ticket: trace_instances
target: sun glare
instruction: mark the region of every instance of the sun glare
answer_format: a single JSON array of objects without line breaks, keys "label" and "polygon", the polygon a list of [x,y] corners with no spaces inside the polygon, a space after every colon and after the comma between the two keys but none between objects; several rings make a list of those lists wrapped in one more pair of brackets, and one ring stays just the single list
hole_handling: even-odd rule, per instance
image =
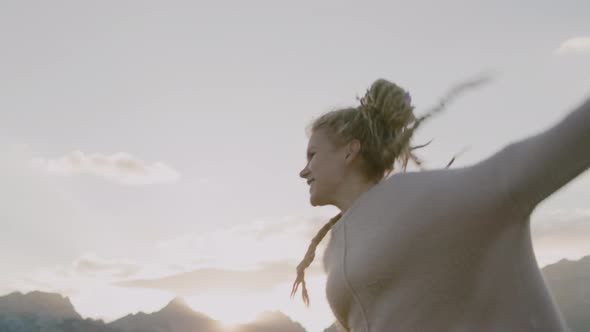
[{"label": "sun glare", "polygon": [[234,326],[255,321],[258,315],[268,309],[261,303],[249,295],[248,294],[226,294],[204,295],[185,297],[186,303],[194,310],[206,314],[212,318],[220,321],[225,327],[234,327]]},{"label": "sun glare", "polygon": [[309,277],[308,284],[313,301],[312,308],[306,308],[299,296],[293,299],[289,297],[291,283],[286,283],[262,292],[251,292],[243,291],[232,293],[225,293],[217,291],[213,294],[201,294],[197,296],[190,296],[184,297],[187,304],[195,311],[203,313],[221,322],[228,330],[239,325],[257,321],[264,312],[273,312],[280,311],[291,319],[302,324],[306,328],[311,331],[322,330],[330,325],[333,321],[333,317],[327,303],[324,298],[323,289],[325,282],[325,277]]}]

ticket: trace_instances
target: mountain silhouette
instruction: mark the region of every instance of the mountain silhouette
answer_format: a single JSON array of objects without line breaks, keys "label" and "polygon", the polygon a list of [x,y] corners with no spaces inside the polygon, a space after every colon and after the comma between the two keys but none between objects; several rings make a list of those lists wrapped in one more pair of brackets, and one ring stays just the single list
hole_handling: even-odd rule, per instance
[{"label": "mountain silhouette", "polygon": [[0,313],[6,315],[29,316],[37,316],[44,319],[81,319],[82,317],[77,313],[68,297],[64,297],[58,294],[36,291],[25,294],[16,292],[0,297]]},{"label": "mountain silhouette", "polygon": [[159,311],[151,314],[141,313],[134,315],[130,315],[109,324],[108,325],[122,332],[179,332],[189,331],[210,332],[272,332],[276,331],[289,332],[306,332],[302,325],[294,321],[284,314],[278,311],[266,312],[258,316],[254,322],[239,325],[232,328],[224,328],[220,322],[212,319],[205,315],[194,311],[180,298],[175,298],[165,307]]},{"label": "mountain silhouette", "polygon": [[221,332],[222,328],[221,323],[203,314],[194,311],[180,298],[173,298],[164,308],[157,312],[149,314],[141,312],[137,314],[130,314],[107,325],[123,332],[172,332],[191,331],[214,332]]},{"label": "mountain silhouette", "polygon": [[277,311],[263,313],[257,317],[256,321],[251,323],[241,325],[235,328],[230,330],[230,332],[274,332],[278,331],[285,332],[306,332],[305,328],[300,324],[294,321],[281,312]]},{"label": "mountain silhouette", "polygon": [[131,314],[107,324],[100,320],[84,319],[77,313],[68,298],[57,294],[38,292],[33,292],[26,294],[15,292],[0,298],[0,332],[27,332],[31,331],[44,332],[184,332],[188,331],[211,332],[269,332],[273,331],[294,332],[307,332],[302,326],[284,314],[278,311],[262,313],[254,322],[240,325],[230,329],[224,328],[220,322],[198,312],[193,311],[179,296],[175,298],[159,311],[152,313],[143,313]]},{"label": "mountain silhouette", "polygon": [[35,291],[25,294],[16,292],[0,297],[0,332],[110,332],[120,332],[105,325],[104,322],[90,319],[83,319],[76,311],[68,298],[58,294]]},{"label": "mountain silhouette", "polygon": [[[306,332],[303,326],[286,315],[277,311],[263,313],[253,322],[236,326],[230,329],[224,328],[220,322],[193,310],[178,296],[157,312],[131,314],[107,324],[100,320],[84,319],[78,314],[68,298],[58,294],[35,291],[25,294],[16,292],[0,297],[0,332],[180,332],[192,331],[207,332]],[[571,332],[590,332],[590,269],[590,255],[576,261],[562,260],[554,264],[548,265],[542,269],[543,275],[552,294]],[[337,332],[337,328],[333,325],[326,328],[323,332]]]},{"label": "mountain silhouette", "polygon": [[577,261],[562,260],[554,264],[549,265],[543,268],[543,274],[547,283],[556,302],[562,313],[565,320],[572,332],[590,331],[590,256],[587,256]]}]

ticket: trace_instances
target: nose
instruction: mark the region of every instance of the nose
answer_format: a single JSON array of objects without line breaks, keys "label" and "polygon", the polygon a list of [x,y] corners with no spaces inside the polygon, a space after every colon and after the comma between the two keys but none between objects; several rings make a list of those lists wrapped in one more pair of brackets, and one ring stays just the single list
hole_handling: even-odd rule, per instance
[{"label": "nose", "polygon": [[306,177],[310,174],[309,173],[308,165],[307,165],[300,171],[299,176],[302,178],[308,178]]}]

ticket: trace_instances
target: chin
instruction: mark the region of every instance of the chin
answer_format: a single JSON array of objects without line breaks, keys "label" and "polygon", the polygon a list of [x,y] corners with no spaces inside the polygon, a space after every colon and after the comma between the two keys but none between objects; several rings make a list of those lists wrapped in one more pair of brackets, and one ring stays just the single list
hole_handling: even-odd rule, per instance
[{"label": "chin", "polygon": [[324,200],[321,199],[321,197],[318,197],[314,195],[311,195],[310,200],[310,204],[315,207],[320,206],[324,206],[330,204]]}]

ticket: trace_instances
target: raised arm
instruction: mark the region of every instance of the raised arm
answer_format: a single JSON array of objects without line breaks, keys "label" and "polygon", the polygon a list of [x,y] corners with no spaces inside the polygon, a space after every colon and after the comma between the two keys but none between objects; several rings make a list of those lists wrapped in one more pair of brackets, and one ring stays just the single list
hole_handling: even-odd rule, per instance
[{"label": "raised arm", "polygon": [[511,203],[520,212],[528,214],[543,200],[558,190],[590,167],[590,98],[556,125],[549,129],[537,135],[509,145],[488,161],[495,163],[495,169],[500,172],[499,177]]}]

